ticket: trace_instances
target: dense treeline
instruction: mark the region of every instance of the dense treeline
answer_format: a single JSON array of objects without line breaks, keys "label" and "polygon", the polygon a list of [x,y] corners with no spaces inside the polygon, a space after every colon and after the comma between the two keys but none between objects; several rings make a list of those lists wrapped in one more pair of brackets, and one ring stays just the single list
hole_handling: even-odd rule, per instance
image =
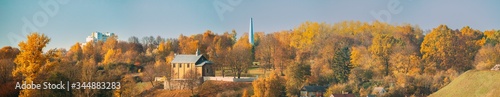
[{"label": "dense treeline", "polygon": [[[291,30],[287,30],[270,33],[259,32],[255,34],[255,43],[253,47],[248,41],[248,34],[243,34],[239,39],[235,30],[218,34],[208,30],[204,33],[188,36],[181,35],[177,38],[168,39],[151,36],[140,38],[133,36],[128,38],[127,41],[118,40],[118,36],[113,36],[104,41],[81,43],[77,43],[68,50],[62,49],[53,49],[43,52],[43,48],[50,42],[50,38],[42,34],[34,33],[27,36],[28,40],[18,43],[20,48],[4,47],[0,50],[1,78],[0,85],[9,92],[0,92],[5,95],[39,96],[139,96],[149,91],[140,90],[138,83],[149,83],[153,88],[162,87],[160,83],[154,82],[154,78],[163,76],[169,80],[171,75],[170,62],[176,54],[193,54],[198,50],[210,60],[214,61],[214,68],[221,76],[230,75],[240,77],[252,67],[253,62],[258,62],[260,67],[267,75],[256,80],[250,88],[245,88],[243,95],[266,96],[291,96],[298,95],[301,87],[307,85],[329,86],[326,95],[347,92],[361,96],[365,96],[371,93],[373,87],[385,87],[388,91],[384,96],[425,96],[443,87],[460,74],[471,69],[488,69],[500,62],[499,48],[500,36],[500,31],[495,30],[479,31],[466,26],[458,30],[453,30],[445,25],[441,25],[429,31],[425,32],[417,26],[408,24],[394,25],[378,22],[369,23],[356,21],[346,21],[334,24],[330,24],[314,22],[305,22]],[[86,89],[65,91],[51,90],[15,90],[7,87],[21,81],[48,82],[57,82],[61,80],[75,82],[122,82],[122,88],[117,90],[96,90]],[[141,73],[141,76],[133,76],[137,73]]]},{"label": "dense treeline", "polygon": [[[373,87],[385,87],[389,92],[382,96],[425,96],[432,93],[443,87],[460,74],[471,69],[488,69],[498,63],[499,57],[494,53],[498,52],[497,45],[500,31],[490,30],[482,32],[471,28],[467,26],[456,30],[449,28],[445,25],[441,25],[427,32],[425,32],[417,26],[408,24],[398,25],[394,25],[378,22],[369,23],[356,21],[345,21],[331,25],[326,23],[306,22],[290,31],[283,31],[267,34],[261,39],[260,44],[256,46],[256,58],[258,62],[265,63],[263,67],[269,67],[278,71],[289,71],[284,73],[285,82],[283,91],[286,91],[286,96],[298,95],[301,87],[305,85],[329,86],[326,95],[346,92],[353,93],[360,96],[365,96],[371,94]],[[278,87],[259,87],[254,86],[254,91],[281,89]],[[266,83],[273,85],[269,82],[259,81],[255,81],[254,84]],[[257,97],[268,94],[256,94]],[[267,93],[265,92],[254,92],[257,93]]]}]

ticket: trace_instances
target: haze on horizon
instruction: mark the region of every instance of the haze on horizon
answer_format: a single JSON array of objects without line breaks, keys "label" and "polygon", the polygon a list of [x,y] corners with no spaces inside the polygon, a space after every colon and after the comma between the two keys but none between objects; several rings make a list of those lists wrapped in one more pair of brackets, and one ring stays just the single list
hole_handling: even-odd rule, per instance
[{"label": "haze on horizon", "polygon": [[[264,32],[268,33],[291,29],[306,21],[314,21],[332,24],[347,20],[358,20],[364,22],[369,22],[377,20],[394,24],[407,23],[420,26],[424,30],[429,30],[441,24],[446,24],[453,29],[459,29],[466,25],[479,30],[500,29],[500,12],[499,0],[484,0],[480,1],[470,0],[459,0],[455,1],[443,0],[377,0],[355,1],[335,0],[313,1],[292,0],[288,1],[250,0],[237,0],[233,2],[226,0],[179,1],[148,0],[144,1],[129,0],[125,1],[75,0],[43,0],[39,1],[21,0],[1,0],[0,5],[0,38],[0,46],[10,46],[17,47],[18,42],[13,42],[12,39],[21,41],[26,39],[23,31],[26,21],[33,23],[38,32],[45,34],[52,39],[46,48],[68,48],[77,42],[85,42],[85,38],[95,31],[116,33],[122,41],[131,36],[136,36],[140,38],[147,36],[159,36],[169,38],[177,38],[180,34],[187,35],[197,34],[209,30],[219,34],[227,31],[236,30],[239,36],[248,31],[249,18],[253,18],[255,32]],[[389,18],[379,15],[384,11],[389,12]],[[32,19],[38,16],[37,20]],[[44,13],[46,17],[41,17]]]}]

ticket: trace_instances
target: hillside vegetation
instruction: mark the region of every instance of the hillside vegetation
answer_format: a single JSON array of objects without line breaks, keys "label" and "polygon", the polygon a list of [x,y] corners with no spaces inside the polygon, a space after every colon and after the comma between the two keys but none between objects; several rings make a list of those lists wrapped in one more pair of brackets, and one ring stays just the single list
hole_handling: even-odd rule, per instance
[{"label": "hillside vegetation", "polygon": [[[133,97],[151,93],[162,96],[178,96],[182,97],[191,95],[232,97],[239,96],[274,97],[299,95],[302,87],[312,85],[328,87],[325,95],[348,92],[360,97],[371,95],[374,87],[383,87],[388,92],[377,96],[399,97],[410,96],[427,96],[441,89],[468,70],[487,70],[500,62],[500,30],[489,30],[481,31],[467,26],[456,29],[443,24],[429,30],[425,31],[416,25],[407,24],[395,25],[377,21],[372,22],[346,21],[331,24],[329,23],[305,21],[292,29],[273,32],[238,33],[234,30],[230,32],[213,32],[209,30],[202,33],[186,36],[181,34],[178,38],[167,38],[149,36],[141,37],[131,36],[126,41],[118,38],[118,34],[109,36],[107,39],[94,42],[76,43],[67,50],[63,48],[52,49],[44,47],[50,42],[51,38],[42,33],[32,33],[26,36],[26,40],[18,44],[19,48],[7,46],[0,49],[0,86],[6,86],[13,82],[27,81],[42,82],[121,82],[121,89],[94,89],[61,91],[45,90],[5,90],[4,95],[35,96],[63,96],[118,96]],[[256,81],[232,87],[234,83],[210,83],[196,84],[196,80],[188,80],[185,85],[189,87],[189,92],[182,91],[154,91],[163,84],[154,82],[156,77],[164,77],[169,81],[174,79],[172,75],[179,74],[172,69],[171,61],[179,54],[194,55],[201,54],[213,63],[211,68],[219,76],[253,77],[259,75]],[[492,86],[480,81],[472,81],[482,85],[475,85],[451,89],[474,89],[470,87],[485,85]],[[483,90],[479,89],[470,94],[490,93],[489,88]],[[476,78],[461,78],[465,79],[484,80],[483,75]],[[249,39],[253,39],[254,44],[250,44]],[[186,73],[186,76],[196,73]],[[170,33],[161,33],[166,35]]]},{"label": "hillside vegetation", "polygon": [[467,72],[466,72],[458,77],[445,87],[430,95],[430,97],[491,97],[498,96],[498,94],[496,93],[500,93],[500,83],[497,82],[500,81],[500,71],[484,71],[472,70]]}]

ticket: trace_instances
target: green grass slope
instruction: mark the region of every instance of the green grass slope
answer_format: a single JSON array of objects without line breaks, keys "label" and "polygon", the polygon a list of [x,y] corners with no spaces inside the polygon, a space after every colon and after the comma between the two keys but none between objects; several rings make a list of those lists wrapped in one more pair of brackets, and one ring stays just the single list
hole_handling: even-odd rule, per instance
[{"label": "green grass slope", "polygon": [[428,97],[499,97],[500,95],[500,71],[485,71],[471,70],[464,73],[443,88],[432,94]]}]

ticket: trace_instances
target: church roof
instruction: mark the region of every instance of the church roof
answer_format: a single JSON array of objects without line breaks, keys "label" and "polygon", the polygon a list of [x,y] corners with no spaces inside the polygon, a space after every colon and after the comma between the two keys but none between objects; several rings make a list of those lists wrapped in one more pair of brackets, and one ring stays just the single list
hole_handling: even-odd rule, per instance
[{"label": "church roof", "polygon": [[202,59],[202,55],[176,55],[174,59],[173,59],[171,63],[196,63],[201,57]]},{"label": "church roof", "polygon": [[305,86],[301,89],[304,91],[313,92],[325,92],[327,87],[321,86]]},{"label": "church roof", "polygon": [[202,66],[206,64],[211,64],[212,62],[208,60],[202,55],[175,55],[175,57],[172,61],[171,63],[193,63],[197,66]]}]

